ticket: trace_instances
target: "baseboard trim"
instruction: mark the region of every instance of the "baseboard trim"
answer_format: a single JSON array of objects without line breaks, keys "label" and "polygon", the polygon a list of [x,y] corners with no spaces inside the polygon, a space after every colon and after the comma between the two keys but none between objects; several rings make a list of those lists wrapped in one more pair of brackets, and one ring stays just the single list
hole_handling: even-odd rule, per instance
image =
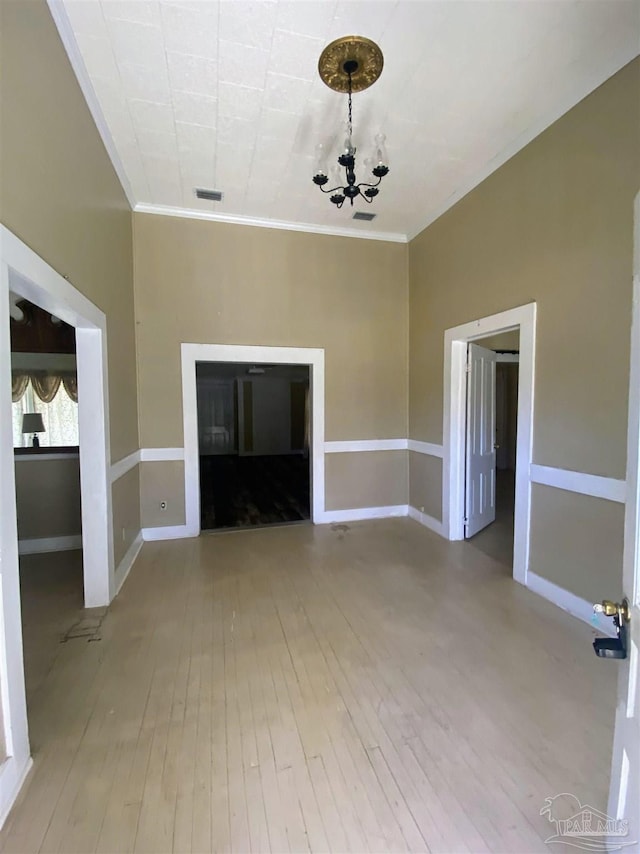
[{"label": "baseboard trim", "polygon": [[186,524],[182,525],[143,528],[141,531],[143,541],[155,541],[179,539],[193,537],[199,534],[191,532]]},{"label": "baseboard trim", "polygon": [[25,555],[61,551],[77,550],[82,548],[82,534],[47,538],[24,539],[18,541],[18,549],[19,555]]},{"label": "baseboard trim", "polygon": [[139,531],[131,545],[130,545],[115,571],[114,576],[114,596],[118,595],[144,543],[142,531]]},{"label": "baseboard trim", "polygon": [[600,614],[594,615],[593,604],[560,587],[548,580],[532,572],[527,573],[526,587],[533,592],[541,596],[571,615],[590,625],[595,630],[610,637],[616,637],[615,628],[611,619]]},{"label": "baseboard trim", "polygon": [[410,505],[408,509],[408,516],[440,536],[444,536],[442,522]]},{"label": "baseboard trim", "polygon": [[408,505],[391,505],[387,506],[324,511],[321,519],[316,523],[325,524],[387,518],[403,517],[408,514]]},{"label": "baseboard trim", "polygon": [[0,807],[0,829],[2,829],[33,765],[32,759],[29,755],[20,769],[17,768],[17,761],[15,757],[9,756],[4,762],[0,771],[0,790],[1,794]]}]

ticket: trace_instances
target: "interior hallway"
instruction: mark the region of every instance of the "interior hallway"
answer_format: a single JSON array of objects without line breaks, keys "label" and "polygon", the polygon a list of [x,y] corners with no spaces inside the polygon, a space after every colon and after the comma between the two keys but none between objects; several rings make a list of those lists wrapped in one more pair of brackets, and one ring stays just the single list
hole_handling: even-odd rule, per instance
[{"label": "interior hallway", "polygon": [[310,459],[300,454],[241,456],[235,454],[200,456],[200,485],[201,527],[203,531],[221,528],[236,528],[305,521],[310,519]]},{"label": "interior hallway", "polygon": [[496,561],[511,577],[513,568],[514,522],[515,494],[515,470],[496,470],[496,520],[468,541],[471,547]]},{"label": "interior hallway", "polygon": [[506,577],[502,566],[465,543],[450,544],[407,518],[322,527],[300,526],[243,531],[227,536],[145,544],[131,575],[102,623],[100,642],[76,639],[61,645],[30,712],[35,767],[0,836],[4,852],[245,851],[333,850],[544,851],[554,827],[539,813],[546,797],[568,791],[597,808],[606,808],[617,669],[593,656],[590,629]]}]

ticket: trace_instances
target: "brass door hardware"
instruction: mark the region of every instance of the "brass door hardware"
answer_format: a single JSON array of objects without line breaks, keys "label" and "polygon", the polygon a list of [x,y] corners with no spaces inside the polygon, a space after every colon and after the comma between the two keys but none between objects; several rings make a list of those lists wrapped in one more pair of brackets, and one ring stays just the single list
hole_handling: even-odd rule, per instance
[{"label": "brass door hardware", "polygon": [[617,638],[596,638],[593,642],[594,651],[598,657],[623,659],[627,658],[627,625],[630,620],[630,609],[628,600],[624,598],[620,604],[609,600],[604,600],[600,603],[593,605],[594,614],[601,613],[608,617],[612,617],[616,628]]},{"label": "brass door hardware", "polygon": [[603,600],[601,604],[596,604],[592,607],[595,613],[602,613],[608,617],[614,617],[618,615],[621,623],[626,623],[630,621],[630,610],[628,601],[625,597],[621,603],[616,603],[609,600]]}]

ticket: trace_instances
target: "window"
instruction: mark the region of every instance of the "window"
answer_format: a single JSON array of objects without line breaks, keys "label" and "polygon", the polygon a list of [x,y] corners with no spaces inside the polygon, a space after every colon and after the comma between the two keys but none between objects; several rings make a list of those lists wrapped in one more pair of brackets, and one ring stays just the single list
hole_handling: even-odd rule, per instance
[{"label": "window", "polygon": [[13,416],[13,445],[17,448],[32,446],[32,434],[22,434],[22,416],[26,413],[41,413],[46,431],[38,434],[40,445],[44,447],[61,446],[79,446],[78,419],[78,404],[72,400],[62,382],[51,403],[44,403],[35,392],[30,380],[21,399],[12,404]]}]

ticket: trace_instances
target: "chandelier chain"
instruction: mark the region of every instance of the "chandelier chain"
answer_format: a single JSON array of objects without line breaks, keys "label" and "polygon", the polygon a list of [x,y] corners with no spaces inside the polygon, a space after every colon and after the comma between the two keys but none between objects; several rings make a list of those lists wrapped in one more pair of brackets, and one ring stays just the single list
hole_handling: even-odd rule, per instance
[{"label": "chandelier chain", "polygon": [[348,119],[349,139],[351,144],[352,138],[352,75],[350,71],[348,74]]}]

